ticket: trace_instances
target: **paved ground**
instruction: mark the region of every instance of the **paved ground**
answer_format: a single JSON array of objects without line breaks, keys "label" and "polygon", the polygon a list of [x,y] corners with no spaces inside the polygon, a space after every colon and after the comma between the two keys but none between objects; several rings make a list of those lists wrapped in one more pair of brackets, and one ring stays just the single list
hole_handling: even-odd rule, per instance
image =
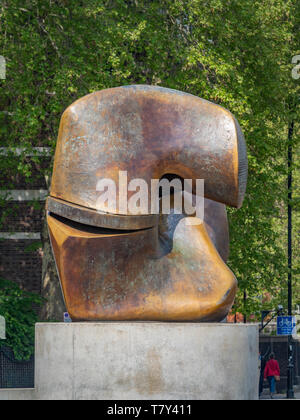
[{"label": "paved ground", "polygon": [[[269,390],[265,389],[264,390],[261,396],[260,395],[260,400],[271,400]],[[284,394],[274,394],[273,397],[274,400],[287,400],[285,392]],[[294,390],[294,394],[295,398],[294,399],[300,400],[300,391],[299,387],[295,387]]]}]

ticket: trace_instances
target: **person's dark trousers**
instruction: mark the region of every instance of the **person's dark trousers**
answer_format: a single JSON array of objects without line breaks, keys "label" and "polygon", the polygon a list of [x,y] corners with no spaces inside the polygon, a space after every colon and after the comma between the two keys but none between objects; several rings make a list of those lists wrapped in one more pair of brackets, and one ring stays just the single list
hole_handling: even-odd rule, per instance
[{"label": "person's dark trousers", "polygon": [[260,372],[259,385],[259,396],[261,395],[263,391],[263,387],[264,379],[263,371]]}]

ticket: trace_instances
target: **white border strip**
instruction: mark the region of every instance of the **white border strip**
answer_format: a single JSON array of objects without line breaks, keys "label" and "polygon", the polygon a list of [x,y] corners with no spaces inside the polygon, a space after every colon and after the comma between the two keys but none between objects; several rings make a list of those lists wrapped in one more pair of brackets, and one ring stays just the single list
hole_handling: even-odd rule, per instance
[{"label": "white border strip", "polygon": [[17,148],[9,147],[0,147],[0,156],[6,156],[10,153],[12,153],[17,156],[24,154],[27,156],[43,156],[43,155],[47,156],[51,156],[51,148],[49,147],[33,147],[31,151],[26,151],[28,150],[24,147],[15,147]]},{"label": "white border strip", "polygon": [[48,194],[48,190],[45,190],[41,189],[39,190],[0,190],[0,198],[4,198],[8,201],[31,201],[35,200],[40,201],[45,201],[46,198]]},{"label": "white border strip", "polygon": [[40,240],[41,238],[41,234],[38,232],[0,232],[0,239],[20,240]]}]

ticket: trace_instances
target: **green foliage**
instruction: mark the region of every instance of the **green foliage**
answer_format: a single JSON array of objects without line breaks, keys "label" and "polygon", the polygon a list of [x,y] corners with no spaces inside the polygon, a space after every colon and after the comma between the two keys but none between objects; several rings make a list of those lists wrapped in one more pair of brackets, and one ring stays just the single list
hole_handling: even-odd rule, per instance
[{"label": "green foliage", "polygon": [[[300,273],[299,218],[299,113],[300,81],[291,78],[292,56],[299,54],[300,12],[299,3],[293,0],[131,0],[2,0],[0,11],[0,52],[7,60],[7,79],[0,82],[0,144],[12,148],[23,146],[28,152],[35,146],[49,146],[54,151],[60,117],[65,108],[75,100],[93,91],[128,84],[154,84],[185,91],[222,105],[235,114],[243,129],[248,146],[249,178],[246,198],[242,209],[229,211],[231,242],[230,266],[238,278],[240,289],[234,308],[248,315],[265,307],[273,307],[278,302],[286,306],[287,272],[287,140],[289,124],[294,121],[295,126],[292,140],[294,151],[294,184],[293,207],[294,235],[294,280]],[[33,171],[24,153],[17,160],[12,155],[0,160],[0,174],[19,174],[30,181]],[[48,177],[51,172],[51,164],[42,168],[40,157],[35,157],[34,165]],[[300,301],[300,288],[295,284],[295,301]],[[270,302],[262,302],[267,292],[271,298]],[[247,291],[247,301],[243,300],[243,291]]]},{"label": "green foliage", "polygon": [[40,241],[35,241],[33,242],[29,245],[24,248],[24,251],[30,253],[38,250],[42,248],[42,242]]},{"label": "green foliage", "polygon": [[3,345],[11,347],[14,353],[15,358],[19,360],[28,360],[34,351],[34,326],[38,319],[35,310],[33,309],[33,305],[37,306],[42,303],[42,298],[38,295],[24,291],[15,283],[0,278],[0,315],[4,316],[6,323],[6,340],[0,340],[0,346]]}]

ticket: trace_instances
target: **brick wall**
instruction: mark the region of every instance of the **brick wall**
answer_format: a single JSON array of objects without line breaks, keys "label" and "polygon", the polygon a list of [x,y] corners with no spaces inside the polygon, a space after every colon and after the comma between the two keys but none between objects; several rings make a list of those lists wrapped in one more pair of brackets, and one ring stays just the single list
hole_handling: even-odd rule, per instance
[{"label": "brick wall", "polygon": [[[10,168],[0,173],[0,181],[1,189],[27,189],[29,190],[42,188],[46,188],[45,178],[44,177],[42,171],[48,168],[50,164],[50,159],[48,158],[43,159],[38,165],[28,161],[28,168],[30,172],[30,176],[28,177],[23,176],[17,173],[17,157],[12,161],[12,168],[16,168],[11,170]],[[0,159],[4,159],[6,157],[0,156]]]},{"label": "brick wall", "polygon": [[44,205],[44,203],[40,203],[33,205],[27,202],[23,202],[9,201],[6,208],[3,226],[1,227],[1,231],[10,232],[41,232],[42,228],[42,208]]},{"label": "brick wall", "polygon": [[0,277],[17,282],[24,290],[39,293],[41,292],[41,281],[42,259],[41,249],[31,250],[31,247],[35,248],[37,241],[35,240],[28,240],[2,239],[0,242]]},{"label": "brick wall", "polygon": [[[0,174],[0,194],[6,194],[7,191],[10,197],[0,209],[2,222],[0,226],[0,277],[17,282],[24,290],[41,293],[42,255],[40,233],[42,229],[42,219],[45,203],[41,193],[47,189],[44,177],[41,169],[50,168],[50,157],[45,155],[37,165],[29,156],[25,159],[31,171],[31,176],[28,178],[21,176],[12,170],[18,163],[19,155],[17,152],[13,159],[10,154],[11,164],[7,166],[11,169]],[[0,159],[6,159],[6,148],[1,148]],[[39,197],[40,194],[42,199],[34,200],[31,197]]]}]

